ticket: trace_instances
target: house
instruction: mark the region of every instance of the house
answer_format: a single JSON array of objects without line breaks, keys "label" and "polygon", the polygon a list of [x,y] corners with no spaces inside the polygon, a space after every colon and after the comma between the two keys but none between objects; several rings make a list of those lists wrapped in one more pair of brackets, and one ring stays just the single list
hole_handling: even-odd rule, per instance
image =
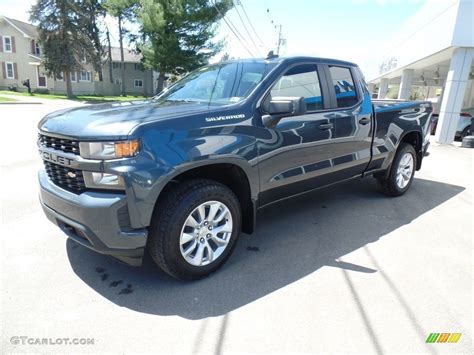
[{"label": "house", "polygon": [[[37,26],[0,15],[0,89],[16,88],[19,92],[27,90],[21,83],[26,79],[30,79],[31,90],[62,94],[66,94],[66,83],[63,78],[48,77],[41,62],[41,48],[37,41],[38,37]],[[111,47],[112,64],[107,59],[102,70],[104,80],[99,81],[99,76],[90,63],[82,62],[82,70],[71,73],[72,90],[74,94],[91,95],[119,95],[121,91],[121,57],[119,48]],[[151,96],[154,92],[154,71],[144,69],[139,55],[128,49],[124,49],[125,86],[127,94]],[[110,75],[109,66],[112,66],[112,79]]]}]

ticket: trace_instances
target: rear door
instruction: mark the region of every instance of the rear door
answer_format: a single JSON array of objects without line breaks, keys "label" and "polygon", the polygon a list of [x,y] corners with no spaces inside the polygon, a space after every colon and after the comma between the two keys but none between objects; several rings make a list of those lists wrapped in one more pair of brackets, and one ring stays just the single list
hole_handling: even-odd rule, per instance
[{"label": "rear door", "polygon": [[363,79],[356,68],[348,66],[330,65],[326,65],[325,69],[329,85],[331,106],[332,110],[332,117],[335,127],[335,139],[332,146],[336,154],[334,158],[333,163],[337,171],[339,179],[347,179],[362,174],[370,162],[371,156],[372,136],[373,126],[375,123],[372,117],[372,107],[370,95],[367,89]]}]

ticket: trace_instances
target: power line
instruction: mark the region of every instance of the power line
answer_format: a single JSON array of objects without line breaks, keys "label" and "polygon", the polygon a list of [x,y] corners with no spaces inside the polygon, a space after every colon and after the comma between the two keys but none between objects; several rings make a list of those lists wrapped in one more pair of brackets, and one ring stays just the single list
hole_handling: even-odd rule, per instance
[{"label": "power line", "polygon": [[[237,29],[235,27],[235,32],[233,28],[233,24],[229,21],[231,20],[226,20],[226,18],[224,17],[222,18],[232,32],[245,49],[249,54],[250,56],[255,57],[255,56],[249,49],[244,42],[239,36],[238,34],[239,33]],[[230,25],[229,23],[230,22]]]},{"label": "power line", "polygon": [[268,7],[266,11],[267,13],[267,15],[270,21],[270,23],[274,30],[276,30],[276,24],[275,26],[274,21],[271,15],[270,10]]},{"label": "power line", "polygon": [[[283,40],[281,31],[282,25],[276,25],[271,15],[269,7],[268,6],[266,11],[271,24],[275,31],[275,33],[278,38],[277,42],[275,44],[277,47],[277,55],[279,55],[280,47],[281,44],[283,44]],[[279,30],[276,29],[279,28]]]},{"label": "power line", "polygon": [[[242,24],[250,39],[252,43],[256,49],[259,54],[260,56],[261,54],[260,50],[258,47],[255,42],[246,25],[242,17],[241,16],[237,6],[235,4],[233,0],[232,2],[235,8],[237,14]],[[239,0],[236,1],[239,2]]]},{"label": "power line", "polygon": [[252,58],[256,56],[251,52],[242,39],[244,38],[240,33],[237,28],[233,25],[230,19],[226,19],[225,15],[220,11],[215,2],[211,2],[217,11],[222,17],[223,20],[229,28],[234,35],[242,45]]},{"label": "power line", "polygon": [[251,21],[248,16],[243,4],[242,1],[238,0],[237,1],[239,5],[240,5],[247,20],[250,26],[256,37],[262,46],[268,49],[268,48],[264,43],[258,34],[253,25]]}]

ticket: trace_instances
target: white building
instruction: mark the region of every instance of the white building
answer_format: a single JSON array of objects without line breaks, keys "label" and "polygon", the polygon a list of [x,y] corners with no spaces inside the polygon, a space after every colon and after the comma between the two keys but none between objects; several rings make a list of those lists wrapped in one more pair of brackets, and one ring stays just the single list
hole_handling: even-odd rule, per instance
[{"label": "white building", "polygon": [[474,107],[474,87],[473,83],[474,75],[473,61],[474,53],[474,0],[446,0],[444,1],[429,1],[412,17],[403,26],[393,39],[386,44],[379,65],[379,75],[368,80],[371,90],[378,94],[378,98],[386,98],[388,93],[392,94],[391,98],[406,99],[413,98],[430,100],[434,102],[435,112],[439,112],[439,119],[435,139],[439,143],[449,143],[453,141],[460,110]]}]

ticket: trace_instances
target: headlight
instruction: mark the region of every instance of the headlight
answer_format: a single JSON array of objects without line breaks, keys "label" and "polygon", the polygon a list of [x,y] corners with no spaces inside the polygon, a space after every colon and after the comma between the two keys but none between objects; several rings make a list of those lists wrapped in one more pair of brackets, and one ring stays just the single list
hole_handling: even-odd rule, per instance
[{"label": "headlight", "polygon": [[88,159],[102,159],[100,160],[123,158],[128,157],[132,157],[137,155],[140,147],[139,140],[128,140],[130,141],[108,142],[80,142],[79,144],[81,157]]},{"label": "headlight", "polygon": [[125,189],[124,181],[122,177],[114,174],[95,172],[83,171],[84,182],[87,188],[92,188],[121,190]]}]

